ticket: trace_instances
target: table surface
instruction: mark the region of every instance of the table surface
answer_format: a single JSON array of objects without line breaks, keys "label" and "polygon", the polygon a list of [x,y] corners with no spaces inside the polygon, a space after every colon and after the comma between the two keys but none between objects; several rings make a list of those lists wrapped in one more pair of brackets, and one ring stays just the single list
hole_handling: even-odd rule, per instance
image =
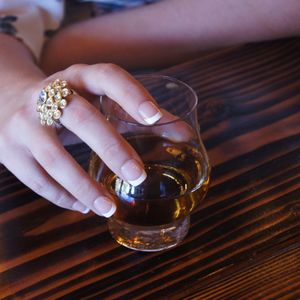
[{"label": "table surface", "polygon": [[[108,234],[105,219],[92,214],[82,215],[57,208],[30,191],[1,165],[0,170],[0,299],[211,299],[300,299],[300,55],[300,39],[278,41],[248,45],[207,54],[197,60],[173,67],[163,72],[189,83],[196,91],[199,97],[199,113],[202,135],[213,167],[211,187],[207,197],[199,209],[193,213],[190,232],[182,244],[176,248],[164,252],[150,253],[135,252],[118,245]],[[70,147],[71,154],[86,168],[90,151],[85,145]]]}]

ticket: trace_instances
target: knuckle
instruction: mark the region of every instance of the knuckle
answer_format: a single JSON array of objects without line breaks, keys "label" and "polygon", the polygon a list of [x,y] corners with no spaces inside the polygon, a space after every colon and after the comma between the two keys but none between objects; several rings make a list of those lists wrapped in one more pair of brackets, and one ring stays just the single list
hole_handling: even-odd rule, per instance
[{"label": "knuckle", "polygon": [[72,108],[71,114],[72,116],[72,124],[76,126],[77,125],[81,126],[88,121],[93,119],[95,116],[95,112],[83,106],[75,106],[75,104]]},{"label": "knuckle", "polygon": [[100,71],[106,76],[111,76],[117,73],[118,72],[120,72],[121,68],[115,64],[111,63],[106,63],[108,64],[103,64],[99,65],[100,67]]},{"label": "knuckle", "polygon": [[94,187],[90,181],[89,183],[89,180],[85,179],[87,180],[81,180],[76,184],[74,184],[74,189],[72,193],[72,194],[76,196],[76,198],[81,200],[84,204],[84,202],[89,202],[95,199],[96,198],[95,194],[95,190]]},{"label": "knuckle", "polygon": [[76,74],[78,72],[82,71],[82,69],[88,65],[85,64],[74,64],[70,66],[65,70],[68,73],[74,73]]},{"label": "knuckle", "polygon": [[72,78],[72,82],[80,82],[81,84],[82,78],[82,73],[87,66],[88,65],[82,64],[75,64],[70,66],[64,70],[60,72],[58,72],[55,78]]},{"label": "knuckle", "polygon": [[124,146],[122,142],[115,140],[112,141],[104,145],[101,150],[102,157],[108,160],[112,158],[114,158],[114,159],[120,155],[124,150]]},{"label": "knuckle", "polygon": [[66,194],[61,192],[58,192],[55,196],[54,200],[53,201],[54,204],[60,207],[65,208],[70,208],[70,205],[68,205]]},{"label": "knuckle", "polygon": [[31,181],[31,189],[36,193],[42,196],[45,196],[48,186],[45,181],[41,178],[36,178]]},{"label": "knuckle", "polygon": [[41,165],[45,167],[47,169],[56,168],[54,167],[58,166],[62,158],[63,154],[59,153],[58,149],[57,149],[54,147],[50,147],[46,148],[44,147],[40,149],[37,155],[37,157]]},{"label": "knuckle", "polygon": [[125,104],[129,99],[133,99],[137,97],[136,96],[137,88],[133,86],[130,85],[124,86],[122,90],[122,99],[124,99]]}]

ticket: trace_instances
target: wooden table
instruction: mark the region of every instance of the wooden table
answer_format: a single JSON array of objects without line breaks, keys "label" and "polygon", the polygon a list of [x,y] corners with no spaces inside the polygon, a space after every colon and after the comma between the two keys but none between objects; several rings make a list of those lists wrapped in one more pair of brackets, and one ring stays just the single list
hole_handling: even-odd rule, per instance
[{"label": "wooden table", "polygon": [[[139,253],[120,246],[108,234],[105,219],[96,216],[91,213],[85,216],[58,208],[45,201],[25,187],[3,167],[0,168],[0,263],[1,299],[206,299],[300,299],[300,39],[287,40],[243,46],[235,49],[220,51],[204,56],[195,61],[174,67],[163,72],[183,80],[192,85],[198,93],[202,135],[213,166],[212,183],[208,196],[199,209],[193,213],[190,233],[181,245],[169,251],[154,253]],[[87,165],[90,149],[82,145],[69,149],[83,166]]]}]

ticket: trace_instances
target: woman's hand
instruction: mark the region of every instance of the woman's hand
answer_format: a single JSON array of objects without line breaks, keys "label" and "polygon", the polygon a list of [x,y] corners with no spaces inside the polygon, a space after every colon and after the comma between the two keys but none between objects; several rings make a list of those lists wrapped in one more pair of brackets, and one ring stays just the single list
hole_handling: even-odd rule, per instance
[{"label": "woman's hand", "polygon": [[0,98],[2,105],[0,112],[0,161],[25,184],[38,194],[61,207],[87,213],[90,209],[97,214],[107,217],[111,216],[115,210],[115,205],[104,187],[92,180],[88,175],[64,148],[58,136],[58,129],[54,127],[46,127],[41,125],[36,110],[36,103],[40,91],[46,86],[57,78],[67,80],[70,87],[78,93],[68,96],[69,104],[63,111],[60,121],[64,127],[76,135],[94,150],[114,173],[134,185],[141,183],[146,177],[142,162],[137,154],[132,148],[107,121],[93,105],[80,95],[100,95],[105,94],[118,103],[138,122],[146,124],[157,120],[162,116],[149,93],[132,77],[119,67],[109,64],[88,65],[74,65],[43,80],[35,80],[23,85],[19,84],[3,89]]}]

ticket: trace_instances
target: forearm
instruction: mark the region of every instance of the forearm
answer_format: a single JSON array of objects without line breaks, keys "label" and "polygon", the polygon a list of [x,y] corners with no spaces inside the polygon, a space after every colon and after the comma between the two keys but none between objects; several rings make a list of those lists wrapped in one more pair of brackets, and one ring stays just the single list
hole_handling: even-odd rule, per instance
[{"label": "forearm", "polygon": [[[43,63],[46,69],[51,72],[58,68],[63,68],[74,63],[113,62],[129,68],[140,68],[161,66],[171,64],[197,55],[199,51],[242,43],[296,35],[300,33],[300,0],[294,0],[210,0],[166,0],[156,4],[141,8],[98,18],[75,24],[63,30],[50,42],[45,50]],[[51,65],[48,57],[56,63]]]},{"label": "forearm", "polygon": [[0,34],[0,64],[1,68],[0,73],[0,83],[2,87],[6,87],[7,89],[11,89],[19,85],[24,85],[35,81],[44,77],[43,73],[35,63],[32,55],[26,46],[19,41],[13,37],[4,34]]}]

